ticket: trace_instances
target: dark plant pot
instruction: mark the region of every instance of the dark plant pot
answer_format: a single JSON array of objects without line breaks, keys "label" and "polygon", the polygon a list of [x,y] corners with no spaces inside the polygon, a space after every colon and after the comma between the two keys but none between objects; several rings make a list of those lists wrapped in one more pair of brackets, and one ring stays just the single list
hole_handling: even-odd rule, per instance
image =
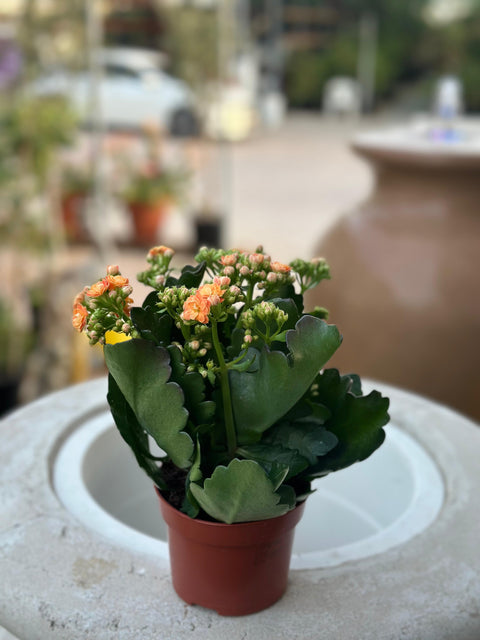
[{"label": "dark plant pot", "polygon": [[0,375],[0,417],[12,410],[17,406],[19,389],[21,381],[21,375],[8,377]]},{"label": "dark plant pot", "polygon": [[295,527],[304,512],[304,502],[283,516],[267,520],[234,524],[228,524],[192,519],[171,506],[158,492],[163,519],[167,524],[173,586],[178,595],[186,602],[212,609],[225,616],[239,616],[255,613],[272,605],[281,598],[287,587],[289,567]]},{"label": "dark plant pot", "polygon": [[196,240],[196,250],[204,246],[216,248],[222,246],[222,225],[220,219],[206,219],[198,218],[195,220]]},{"label": "dark plant pot", "polygon": [[165,217],[168,207],[168,201],[162,201],[154,203],[146,203],[132,202],[127,204],[131,214],[135,233],[134,239],[135,243],[144,246],[151,246],[156,243],[160,227],[162,222]]}]

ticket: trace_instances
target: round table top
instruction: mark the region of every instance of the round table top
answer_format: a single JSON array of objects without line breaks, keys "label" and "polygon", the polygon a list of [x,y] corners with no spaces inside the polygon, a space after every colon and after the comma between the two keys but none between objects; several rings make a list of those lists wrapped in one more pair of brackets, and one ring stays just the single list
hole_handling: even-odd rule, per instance
[{"label": "round table top", "polygon": [[353,137],[351,146],[358,154],[374,162],[400,166],[422,167],[434,169],[465,170],[480,169],[480,121],[473,119],[463,119],[453,124],[451,128],[444,124],[429,120],[423,119],[416,122],[382,128],[375,130],[362,132]]},{"label": "round table top", "polygon": [[257,640],[331,638],[374,640],[452,640],[477,640],[480,636],[480,553],[478,549],[478,515],[480,511],[480,430],[473,422],[449,409],[402,390],[378,383],[372,385],[391,398],[391,421],[414,437],[436,462],[445,480],[445,501],[438,517],[428,528],[405,543],[381,554],[331,567],[291,571],[288,592],[272,608],[245,618],[223,618],[211,611],[187,605],[177,597],[171,585],[169,571],[156,557],[116,546],[96,532],[88,530],[65,509],[52,488],[52,465],[62,441],[87,417],[105,410],[106,380],[98,379],[49,395],[13,413],[0,422],[0,499],[0,624],[22,640],[46,640],[59,637],[75,640],[161,640],[202,638],[208,640],[253,638]]}]

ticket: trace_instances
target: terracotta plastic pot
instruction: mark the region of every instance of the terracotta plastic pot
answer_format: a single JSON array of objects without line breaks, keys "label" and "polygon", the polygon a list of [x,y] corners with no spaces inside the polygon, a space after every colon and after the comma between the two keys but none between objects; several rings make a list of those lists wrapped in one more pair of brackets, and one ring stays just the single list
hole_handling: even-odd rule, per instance
[{"label": "terracotta plastic pot", "polygon": [[132,202],[128,204],[129,209],[131,213],[135,232],[135,241],[139,244],[151,246],[155,244],[160,225],[164,218],[168,207],[168,201],[161,201],[156,203],[136,203]]},{"label": "terracotta plastic pot", "polygon": [[64,195],[61,199],[61,205],[64,228],[68,239],[74,241],[85,241],[87,238],[87,233],[82,218],[86,197],[85,193],[71,193]]},{"label": "terracotta plastic pot", "polygon": [[283,516],[267,520],[234,524],[228,524],[192,519],[171,506],[158,492],[162,514],[167,524],[173,586],[178,595],[186,602],[212,609],[225,616],[239,616],[253,613],[269,607],[282,597],[287,587],[290,559],[295,527],[304,512],[304,502]]}]

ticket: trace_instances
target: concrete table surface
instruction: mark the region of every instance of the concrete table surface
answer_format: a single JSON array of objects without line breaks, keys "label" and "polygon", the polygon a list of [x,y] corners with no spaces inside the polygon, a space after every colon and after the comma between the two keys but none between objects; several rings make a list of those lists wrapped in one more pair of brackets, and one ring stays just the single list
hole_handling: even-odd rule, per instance
[{"label": "concrete table surface", "polygon": [[317,640],[478,640],[480,636],[480,548],[478,544],[480,503],[480,431],[475,424],[449,409],[398,389],[381,384],[373,385],[391,398],[391,420],[419,441],[439,466],[446,482],[446,501],[435,523],[405,544],[378,555],[330,568],[291,571],[288,593],[272,608],[244,618],[224,618],[202,608],[185,605],[174,593],[168,571],[160,566],[158,559],[115,546],[93,531],[87,530],[62,506],[52,488],[51,467],[60,443],[85,417],[105,409],[106,380],[101,379],[75,386],[41,399],[10,415],[0,423],[0,485],[1,489],[0,542],[0,625],[22,640],[46,640],[57,638],[68,640],[182,640],[187,639],[220,640]]}]

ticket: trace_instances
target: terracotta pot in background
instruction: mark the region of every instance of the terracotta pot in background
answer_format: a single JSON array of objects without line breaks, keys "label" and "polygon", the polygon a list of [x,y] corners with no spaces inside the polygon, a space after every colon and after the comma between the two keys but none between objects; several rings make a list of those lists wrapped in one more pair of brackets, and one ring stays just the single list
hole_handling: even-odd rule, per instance
[{"label": "terracotta pot in background", "polygon": [[273,605],[285,592],[287,585],[290,559],[295,527],[304,512],[304,502],[283,516],[267,520],[234,524],[228,524],[192,519],[171,506],[158,492],[163,517],[168,526],[169,545],[173,586],[178,595],[186,602],[212,609],[225,616],[237,616],[251,614]]},{"label": "terracotta pot in background", "polygon": [[66,236],[68,240],[80,242],[88,239],[88,235],[83,220],[83,211],[85,204],[86,197],[85,193],[69,193],[62,196],[61,201],[61,206],[63,222]]},{"label": "terracotta pot in background", "polygon": [[161,224],[166,214],[169,204],[167,200],[163,200],[155,203],[149,203],[131,202],[127,204],[132,217],[135,235],[134,240],[138,244],[151,246],[155,244]]}]

